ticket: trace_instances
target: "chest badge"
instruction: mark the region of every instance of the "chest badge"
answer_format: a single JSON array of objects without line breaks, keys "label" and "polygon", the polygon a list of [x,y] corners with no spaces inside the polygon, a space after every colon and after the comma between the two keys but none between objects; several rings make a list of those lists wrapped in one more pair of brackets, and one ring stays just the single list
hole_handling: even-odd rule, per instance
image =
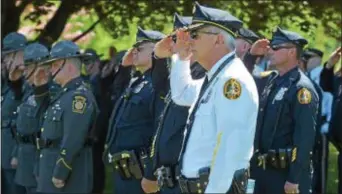
[{"label": "chest badge", "polygon": [[86,98],[82,96],[74,96],[74,98],[72,104],[73,105],[72,110],[73,112],[83,114],[85,110],[86,106]]},{"label": "chest badge", "polygon": [[287,88],[280,88],[280,90],[278,92],[275,96],[272,102],[273,105],[275,101],[281,101],[283,99],[285,92],[289,89]]}]

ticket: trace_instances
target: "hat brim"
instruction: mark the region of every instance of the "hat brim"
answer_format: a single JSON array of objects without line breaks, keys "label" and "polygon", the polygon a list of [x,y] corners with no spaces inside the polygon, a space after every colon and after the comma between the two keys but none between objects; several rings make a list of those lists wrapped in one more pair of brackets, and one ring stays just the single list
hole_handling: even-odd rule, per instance
[{"label": "hat brim", "polygon": [[186,31],[193,31],[204,27],[206,24],[202,23],[194,23],[196,24],[192,24],[186,27],[185,26]]},{"label": "hat brim", "polygon": [[74,55],[66,57],[65,56],[63,57],[57,57],[48,59],[39,63],[41,65],[49,65],[53,62],[59,60],[72,58],[76,58],[89,57],[89,54],[76,54],[78,55]]},{"label": "hat brim", "polygon": [[22,50],[26,49],[25,48],[24,46],[23,48],[19,48],[10,50],[4,51],[1,52],[1,55],[5,55],[15,52]]}]

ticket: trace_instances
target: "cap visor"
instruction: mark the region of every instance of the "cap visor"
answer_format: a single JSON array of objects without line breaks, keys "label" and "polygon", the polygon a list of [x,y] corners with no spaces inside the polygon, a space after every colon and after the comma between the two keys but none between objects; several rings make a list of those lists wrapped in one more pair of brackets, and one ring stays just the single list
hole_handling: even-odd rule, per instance
[{"label": "cap visor", "polygon": [[204,27],[205,24],[203,23],[194,23],[196,24],[192,24],[186,27],[185,26],[186,31],[191,31],[196,30],[200,28]]}]

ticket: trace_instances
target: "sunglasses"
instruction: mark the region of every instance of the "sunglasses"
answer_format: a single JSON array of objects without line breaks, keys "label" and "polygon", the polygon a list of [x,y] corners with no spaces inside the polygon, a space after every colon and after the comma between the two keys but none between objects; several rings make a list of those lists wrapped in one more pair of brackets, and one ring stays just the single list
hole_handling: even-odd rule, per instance
[{"label": "sunglasses", "polygon": [[275,51],[282,49],[287,49],[296,48],[294,46],[284,45],[271,45],[271,49]]}]

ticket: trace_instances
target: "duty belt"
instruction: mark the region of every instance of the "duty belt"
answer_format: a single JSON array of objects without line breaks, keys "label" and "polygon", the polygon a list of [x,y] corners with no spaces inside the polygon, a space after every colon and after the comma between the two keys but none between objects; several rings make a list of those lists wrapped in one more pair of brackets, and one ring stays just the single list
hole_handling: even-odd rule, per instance
[{"label": "duty belt", "polygon": [[[182,193],[204,193],[208,183],[210,171],[210,168],[208,167],[204,167],[199,170],[199,178],[187,178],[183,175],[181,174],[177,175],[179,185]],[[177,173],[181,171],[179,170],[181,169],[177,170]]]},{"label": "duty belt", "polygon": [[[55,148],[60,148],[61,140],[62,139],[52,139],[54,140],[48,139],[44,139],[36,138],[36,145],[37,149]],[[85,148],[87,146],[91,146],[93,144],[93,140],[89,138],[87,138],[84,144]]]},{"label": "duty belt", "polygon": [[258,166],[263,168],[264,170],[268,167],[270,167],[278,169],[284,169],[289,167],[290,163],[296,159],[296,153],[293,153],[293,149],[279,149],[277,150],[270,150],[266,153],[263,154],[258,152],[258,150],[255,154],[255,155],[257,158],[258,162]]}]

